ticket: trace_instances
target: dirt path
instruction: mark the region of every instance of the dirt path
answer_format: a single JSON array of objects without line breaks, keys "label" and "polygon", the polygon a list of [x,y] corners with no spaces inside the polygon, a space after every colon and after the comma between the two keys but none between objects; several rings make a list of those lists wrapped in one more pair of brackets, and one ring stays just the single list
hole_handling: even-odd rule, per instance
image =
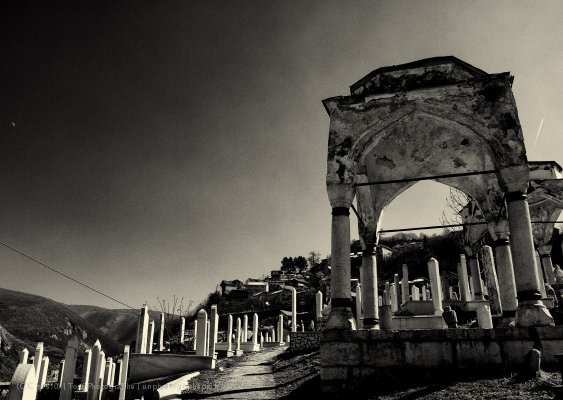
[{"label": "dirt path", "polygon": [[197,377],[191,381],[189,390],[181,395],[183,399],[271,399],[276,398],[276,383],[272,365],[278,355],[284,351],[285,347],[263,349],[259,352],[247,354],[239,358],[231,358],[218,361],[217,368],[213,371],[204,371]]}]

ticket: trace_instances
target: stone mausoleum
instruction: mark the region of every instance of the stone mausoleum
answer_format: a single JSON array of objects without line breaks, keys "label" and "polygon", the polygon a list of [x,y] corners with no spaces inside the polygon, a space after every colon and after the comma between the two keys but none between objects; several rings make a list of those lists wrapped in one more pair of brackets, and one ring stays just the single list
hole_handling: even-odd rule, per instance
[{"label": "stone mausoleum", "polygon": [[[548,182],[530,182],[530,170],[538,167],[528,162],[512,86],[514,77],[508,72],[489,74],[452,56],[424,59],[406,64],[375,69],[350,87],[350,95],[327,98],[323,102],[330,119],[326,184],[332,212],[330,313],[321,340],[321,378],[323,389],[329,391],[363,388],[364,384],[387,381],[395,376],[432,374],[438,371],[521,366],[527,352],[533,348],[541,349],[543,366],[555,365],[554,353],[563,351],[563,327],[557,326],[544,302],[544,275],[537,251],[545,257],[549,244],[545,234],[554,226],[532,227],[528,192],[535,187],[537,199],[561,194],[561,177],[549,175]],[[418,329],[398,331],[386,329],[380,316],[375,250],[383,210],[394,198],[417,182],[416,177],[431,177],[468,195],[476,205],[493,242],[495,267],[499,294],[503,307],[499,318],[505,322],[492,329]],[[350,211],[354,198],[357,204],[360,238],[363,249],[361,275],[362,318],[360,323],[352,316],[350,272]],[[430,260],[429,267],[434,299],[439,297],[438,261]],[[472,276],[480,276],[479,264],[470,261],[480,249],[467,248]],[[544,218],[553,218],[561,202],[560,196]],[[434,314],[442,316],[441,304],[435,302]]]}]

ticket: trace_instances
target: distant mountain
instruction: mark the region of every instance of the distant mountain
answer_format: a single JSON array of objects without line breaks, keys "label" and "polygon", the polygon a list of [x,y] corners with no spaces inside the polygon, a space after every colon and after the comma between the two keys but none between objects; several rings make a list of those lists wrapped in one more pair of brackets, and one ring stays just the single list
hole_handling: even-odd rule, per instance
[{"label": "distant mountain", "polygon": [[[13,371],[18,358],[18,353],[23,347],[27,347],[32,357],[37,342],[44,342],[45,354],[49,356],[51,366],[58,366],[59,360],[64,357],[64,353],[68,339],[76,334],[80,342],[80,350],[83,351],[99,339],[106,354],[111,355],[119,355],[124,347],[114,335],[114,331],[119,331],[118,321],[125,320],[123,331],[128,333],[119,337],[131,336],[129,317],[113,317],[113,311],[95,307],[101,313],[107,311],[113,331],[108,329],[109,335],[99,328],[107,325],[99,314],[94,313],[92,317],[83,317],[71,307],[40,296],[0,288],[0,333],[2,341],[0,345],[0,381],[10,380]],[[124,312],[126,310],[115,310]]]},{"label": "distant mountain", "polygon": [[[68,307],[90,323],[97,327],[102,333],[112,338],[123,345],[130,344],[136,339],[136,334],[139,311],[128,309],[107,309],[95,306],[85,305],[68,305]],[[150,312],[150,317],[157,318],[156,314]]]}]

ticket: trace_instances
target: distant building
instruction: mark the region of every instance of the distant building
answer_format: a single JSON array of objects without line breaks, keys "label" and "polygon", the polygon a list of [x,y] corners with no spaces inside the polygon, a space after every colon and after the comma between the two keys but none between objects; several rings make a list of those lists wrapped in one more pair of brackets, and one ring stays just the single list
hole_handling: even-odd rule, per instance
[{"label": "distant building", "polygon": [[530,179],[538,180],[551,179],[559,179],[563,178],[562,172],[562,167],[555,161],[529,161],[528,163],[530,170]]},{"label": "distant building", "polygon": [[246,289],[251,296],[255,295],[255,294],[263,292],[267,293],[269,290],[269,283],[266,281],[264,281],[248,279],[246,282]]},{"label": "distant building", "polygon": [[229,296],[231,293],[233,291],[246,289],[245,286],[242,281],[238,280],[230,280],[232,281],[223,280],[220,285],[221,287],[221,291],[223,296]]}]

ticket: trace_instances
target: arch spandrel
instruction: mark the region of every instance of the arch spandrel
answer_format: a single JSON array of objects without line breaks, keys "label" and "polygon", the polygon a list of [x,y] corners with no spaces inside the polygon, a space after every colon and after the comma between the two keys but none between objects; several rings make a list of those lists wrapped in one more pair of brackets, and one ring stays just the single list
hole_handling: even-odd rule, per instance
[{"label": "arch spandrel", "polygon": [[[532,221],[558,221],[563,210],[563,179],[546,179],[544,180],[534,180],[530,181],[530,191],[528,195],[529,201],[529,208]],[[551,240],[555,223],[532,224],[532,231],[535,245],[537,249],[547,248],[551,249]]]},{"label": "arch spandrel", "polygon": [[[474,171],[493,170],[495,166],[491,155],[482,139],[469,129],[457,123],[439,118],[418,111],[406,115],[392,125],[377,134],[378,138],[366,147],[361,162],[368,181],[378,181],[398,179],[408,177],[441,175]],[[485,174],[462,177],[434,179],[435,181],[457,189],[468,195],[478,203],[488,221],[498,217],[503,201],[503,193],[494,174]],[[380,212],[397,196],[415,182],[411,182],[410,185],[393,184],[370,186],[375,209]]]},{"label": "arch spandrel", "polygon": [[511,77],[507,74],[499,74],[466,81],[451,85],[394,93],[390,96],[360,98],[351,96],[330,98],[324,101],[325,106],[331,117],[327,169],[327,186],[338,185],[353,186],[356,169],[370,146],[377,146],[378,133],[395,124],[400,124],[403,119],[416,112],[434,116],[445,121],[452,121],[473,131],[490,150],[494,166],[501,170],[500,176],[502,184],[512,191],[516,186],[525,188],[528,183],[528,169],[522,133],[511,88]]}]

